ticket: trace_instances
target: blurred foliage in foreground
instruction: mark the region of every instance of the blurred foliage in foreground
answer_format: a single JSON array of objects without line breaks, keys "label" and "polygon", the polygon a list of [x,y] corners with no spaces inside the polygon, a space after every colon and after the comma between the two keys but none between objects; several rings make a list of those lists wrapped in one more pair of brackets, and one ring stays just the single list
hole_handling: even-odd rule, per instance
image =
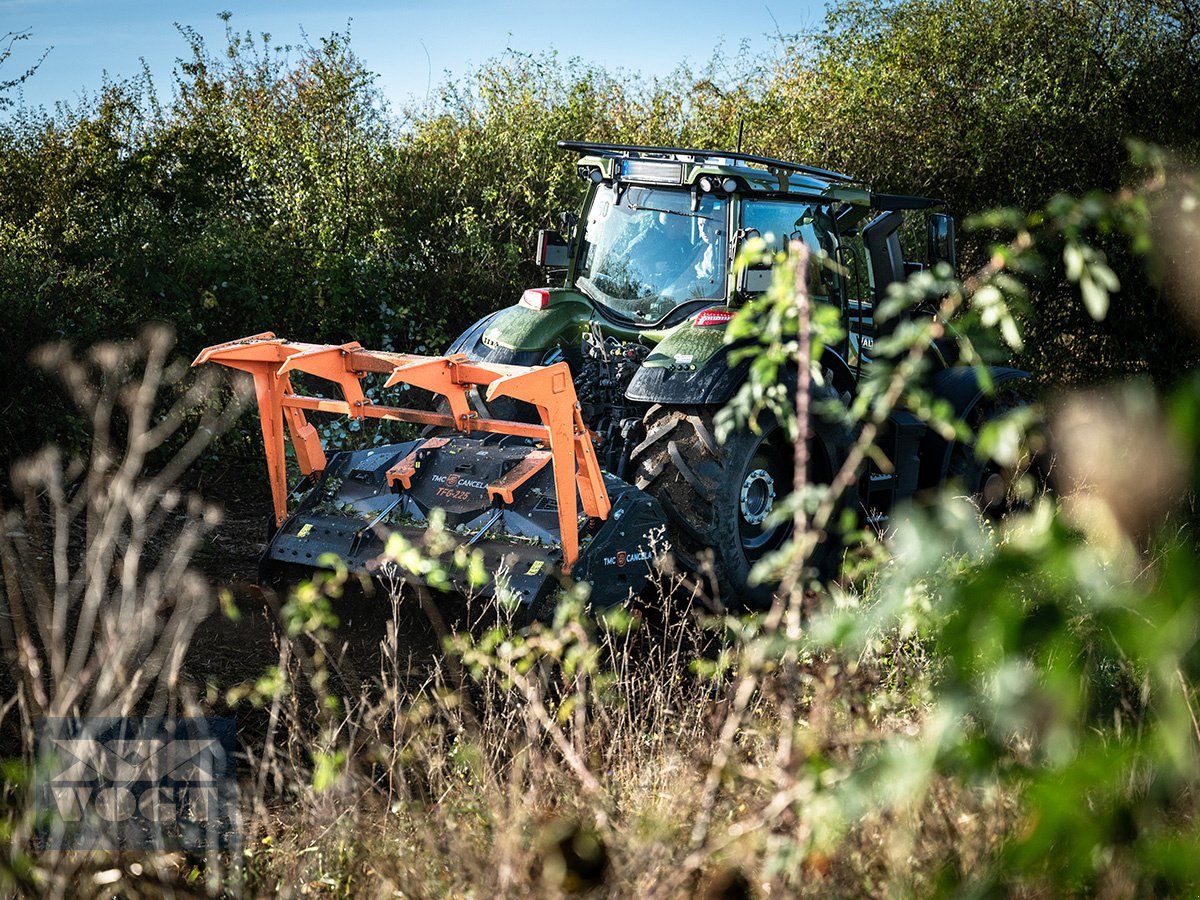
[{"label": "blurred foliage in foreground", "polygon": [[[1123,0],[843,0],[831,6],[824,30],[778,38],[766,57],[718,50],[709,63],[658,80],[594,69],[553,55],[500,57],[461,80],[447,81],[418,109],[385,109],[375,78],[342,33],[288,48],[229,29],[226,46],[212,50],[191,28],[181,28],[184,58],[166,90],[162,73],[105,85],[92,98],[48,112],[19,109],[0,126],[0,281],[11,353],[0,360],[6,414],[0,420],[0,440],[9,456],[33,449],[21,416],[35,413],[69,440],[71,419],[46,412],[46,384],[26,375],[24,350],[63,338],[79,345],[134,335],[150,319],[173,323],[184,355],[212,342],[270,329],[300,339],[435,350],[481,313],[510,302],[540,275],[529,263],[533,231],[581,197],[570,157],[553,148],[559,138],[732,147],[744,122],[746,149],[846,170],[884,190],[942,195],[960,218],[998,206],[1040,208],[1057,193],[1130,184],[1124,141],[1130,136],[1171,148],[1186,161],[1200,152],[1198,117],[1181,113],[1200,92],[1195,0],[1134,3]],[[1163,303],[1158,273],[1146,277],[1125,246],[1100,233],[1092,241],[1126,289],[1103,323],[1091,320],[1065,281],[1049,279],[1033,291],[1023,364],[1042,378],[1079,382],[1145,370],[1165,385],[1197,356]],[[988,237],[964,242],[966,268],[983,263]]]}]

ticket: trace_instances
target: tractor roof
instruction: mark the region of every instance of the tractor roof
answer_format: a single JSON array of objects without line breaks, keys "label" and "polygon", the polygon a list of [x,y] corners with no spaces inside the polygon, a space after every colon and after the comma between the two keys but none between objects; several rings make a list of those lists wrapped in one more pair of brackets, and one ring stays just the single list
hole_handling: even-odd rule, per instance
[{"label": "tractor roof", "polygon": [[614,177],[622,181],[658,184],[692,185],[705,175],[718,178],[733,177],[741,180],[751,191],[790,194],[820,195],[824,199],[854,202],[855,195],[868,195],[864,182],[850,176],[822,168],[760,156],[731,151],[567,141],[559,141],[557,147],[581,153],[579,164],[581,172],[591,167],[598,168],[606,181]]}]

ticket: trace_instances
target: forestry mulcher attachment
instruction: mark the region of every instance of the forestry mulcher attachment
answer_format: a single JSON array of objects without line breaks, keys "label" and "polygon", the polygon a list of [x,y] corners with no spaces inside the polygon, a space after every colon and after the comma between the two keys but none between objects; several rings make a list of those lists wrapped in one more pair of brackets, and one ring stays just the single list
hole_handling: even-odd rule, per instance
[{"label": "forestry mulcher attachment", "polygon": [[[848,176],[809,166],[728,151],[559,142],[575,154],[586,194],[581,214],[562,213],[560,230],[539,233],[536,259],[546,272],[548,287],[526,290],[518,303],[491,313],[466,330],[441,358],[289,342],[266,334],[204,350],[196,362],[218,362],[254,375],[278,528],[264,554],[264,568],[319,566],[324,553],[334,553],[355,568],[371,569],[392,531],[418,539],[437,509],[459,541],[483,552],[488,574],[505,573],[512,592],[536,609],[565,575],[591,583],[593,602],[604,607],[641,590],[655,555],[666,543],[683,566],[700,572],[726,603],[762,607],[770,601],[773,586],[751,579],[753,565],[787,542],[792,521],[777,510],[793,483],[794,446],[783,425],[766,416],[722,442],[716,440],[715,417],[748,378],[749,364],[725,338],[725,326],[745,301],[768,290],[771,269],[733,265],[744,242],[759,237],[777,249],[802,240],[813,254],[808,290],[814,302],[838,308],[846,337],[823,350],[809,430],[809,483],[828,483],[846,460],[854,435],[842,418],[819,413],[833,403],[851,403],[872,366],[876,343],[896,322],[875,323],[874,313],[890,286],[925,266],[954,260],[954,222],[933,199],[876,193]],[[899,409],[879,432],[877,457],[865,466],[845,502],[876,528],[918,491],[951,482],[986,505],[1004,496],[1006,474]],[[969,424],[978,425],[1005,407],[981,388],[1026,377],[1016,369],[992,368],[982,380],[975,368],[959,364],[953,339],[930,345],[928,391]],[[305,414],[308,410],[430,425],[421,440],[326,457]],[[425,389],[443,397],[437,413],[371,403],[361,383],[371,373],[388,383]],[[336,383],[342,399],[302,396],[292,389],[293,372]],[[285,476],[285,425],[304,481],[290,496]],[[924,229],[906,228],[921,217]]]},{"label": "forestry mulcher attachment", "polygon": [[[593,602],[605,607],[625,600],[644,586],[657,542],[663,542],[663,516],[655,499],[600,469],[591,434],[583,423],[569,368],[565,363],[535,367],[474,363],[462,355],[434,357],[364,350],[359,344],[321,345],[286,341],[269,332],[205,349],[192,365],[214,362],[250,373],[254,378],[277,529],[264,553],[262,571],[267,577],[294,567],[317,568],[330,552],[356,570],[375,571],[390,532],[399,532],[420,549],[433,512],[440,509],[445,525],[482,553],[488,583],[470,585],[470,568],[449,566],[446,573],[456,588],[494,595],[500,582],[514,600],[536,610],[565,575],[591,583]],[[443,430],[436,436],[363,451],[337,453],[329,460],[305,411],[414,423]],[[406,384],[444,397],[447,413],[375,404],[365,396],[361,382],[370,372],[387,376],[384,387]],[[477,414],[478,396],[490,403],[504,397],[535,409],[540,422],[510,421]],[[293,389],[291,373],[304,373],[337,385],[341,400],[300,395]],[[289,513],[284,436],[285,425],[302,476],[300,507]]]}]

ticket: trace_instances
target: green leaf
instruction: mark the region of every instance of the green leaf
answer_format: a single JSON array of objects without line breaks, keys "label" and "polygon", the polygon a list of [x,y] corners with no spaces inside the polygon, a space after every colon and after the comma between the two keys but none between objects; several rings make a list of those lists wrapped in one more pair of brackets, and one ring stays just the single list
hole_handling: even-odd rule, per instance
[{"label": "green leaf", "polygon": [[345,751],[338,750],[333,753],[327,753],[318,751],[314,754],[313,789],[318,793],[325,791],[336,783],[344,767],[346,759]]},{"label": "green leaf", "polygon": [[1097,321],[1101,321],[1106,317],[1109,303],[1109,294],[1105,287],[1095,281],[1090,272],[1079,278],[1079,284],[1084,304],[1089,314]]}]

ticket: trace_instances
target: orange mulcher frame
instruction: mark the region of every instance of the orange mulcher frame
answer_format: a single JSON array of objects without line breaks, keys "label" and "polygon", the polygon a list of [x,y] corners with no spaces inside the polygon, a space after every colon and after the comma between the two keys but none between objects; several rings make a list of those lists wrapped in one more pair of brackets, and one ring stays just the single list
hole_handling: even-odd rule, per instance
[{"label": "orange mulcher frame", "polygon": [[[527,437],[545,443],[550,451],[536,450],[487,489],[489,500],[511,503],[513,490],[551,461],[553,469],[565,571],[569,572],[579,554],[576,488],[586,515],[606,520],[611,506],[589,430],[583,424],[569,368],[563,361],[549,366],[525,367],[472,362],[462,355],[435,357],[366,350],[358,344],[324,345],[286,341],[268,332],[204,349],[192,366],[213,362],[250,373],[254,378],[276,522],[281,525],[288,515],[283,424],[287,425],[301,473],[308,475],[323,472],[327,460],[316,429],[306,421],[304,410],[345,414],[354,419],[375,418],[454,428],[463,433],[478,431]],[[450,415],[407,408],[376,405],[364,395],[360,381],[369,373],[388,374],[386,386],[405,383],[446,397]],[[541,417],[541,425],[478,416],[471,406],[469,393],[474,388],[484,389],[484,400],[507,397],[533,404]],[[292,389],[289,372],[303,372],[338,384],[344,399],[340,401],[299,395]],[[417,462],[412,455],[396,463],[387,473],[388,483],[410,489]],[[434,437],[424,445],[444,445],[447,439]]]}]

